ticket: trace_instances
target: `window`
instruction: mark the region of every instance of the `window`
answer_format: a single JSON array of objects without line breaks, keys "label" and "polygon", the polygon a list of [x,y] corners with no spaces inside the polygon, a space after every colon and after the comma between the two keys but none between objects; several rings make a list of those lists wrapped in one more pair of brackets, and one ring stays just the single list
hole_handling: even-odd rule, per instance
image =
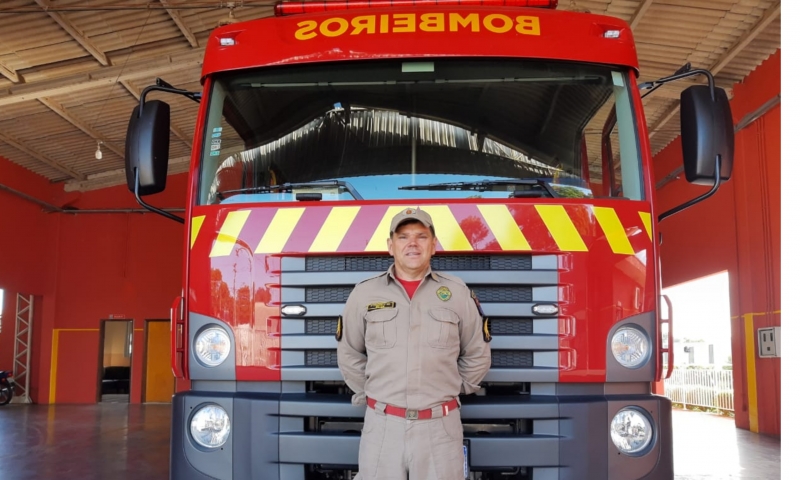
[{"label": "window", "polygon": [[464,60],[374,61],[280,67],[219,75],[214,81],[207,116],[199,203],[280,202],[302,199],[333,200],[438,198],[619,197],[640,200],[643,196],[641,167],[627,73],[603,66],[524,60]]}]

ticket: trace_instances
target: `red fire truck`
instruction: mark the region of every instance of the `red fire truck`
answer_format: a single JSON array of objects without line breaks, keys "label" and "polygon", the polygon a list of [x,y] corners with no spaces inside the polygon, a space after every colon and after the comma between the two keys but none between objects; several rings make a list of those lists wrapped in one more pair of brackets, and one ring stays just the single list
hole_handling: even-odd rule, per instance
[{"label": "red fire truck", "polygon": [[669,479],[673,474],[670,401],[651,389],[671,366],[669,312],[661,312],[654,173],[641,94],[666,82],[703,73],[709,81],[690,86],[680,97],[686,180],[716,187],[730,176],[733,150],[731,117],[727,99],[708,72],[688,69],[649,84],[637,85],[638,68],[632,30],[620,19],[555,9],[556,0],[347,1],[277,4],[274,17],[228,25],[211,32],[203,65],[201,93],[186,92],[161,82],[147,89],[132,114],[126,149],[128,185],[143,206],[182,222],[140,199],[164,189],[169,155],[169,104],[145,98],[154,89],[187,95],[200,103],[191,162],[185,224],[184,290],[173,306],[173,372],[192,386],[173,398],[171,479],[354,479],[364,407],[353,406],[337,366],[335,329],[345,302],[355,283],[386,270],[392,261],[386,250],[390,218],[403,208],[422,207],[433,216],[438,240],[432,268],[459,276],[475,291],[490,322],[492,366],[478,394],[462,397],[466,479]]}]

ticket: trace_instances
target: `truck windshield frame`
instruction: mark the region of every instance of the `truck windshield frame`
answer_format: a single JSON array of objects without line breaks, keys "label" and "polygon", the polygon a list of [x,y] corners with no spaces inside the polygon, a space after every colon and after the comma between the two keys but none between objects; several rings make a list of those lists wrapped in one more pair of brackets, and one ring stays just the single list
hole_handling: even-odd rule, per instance
[{"label": "truck windshield frame", "polygon": [[[643,166],[628,71],[623,68],[571,62],[510,59],[427,59],[423,60],[379,60],[296,65],[227,72],[213,76],[205,119],[200,176],[196,199],[199,205],[226,203],[273,203],[315,200],[326,201],[493,198],[497,199],[542,197],[595,198],[645,199]],[[471,185],[489,183],[493,188],[422,188],[434,184]]]}]

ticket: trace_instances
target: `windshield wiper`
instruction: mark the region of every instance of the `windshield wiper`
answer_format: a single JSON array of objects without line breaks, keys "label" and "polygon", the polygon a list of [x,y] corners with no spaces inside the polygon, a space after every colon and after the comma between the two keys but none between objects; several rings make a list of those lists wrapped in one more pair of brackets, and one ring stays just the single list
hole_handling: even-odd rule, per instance
[{"label": "windshield wiper", "polygon": [[[462,182],[440,183],[421,185],[412,185],[397,187],[401,190],[424,190],[447,191],[461,191],[465,190],[482,192],[487,191],[506,191],[510,193],[512,197],[540,197],[542,193],[546,193],[552,198],[560,197],[547,181],[536,179],[509,179],[507,180],[485,180],[470,182]],[[527,186],[527,189],[517,189],[509,190],[508,186]]]},{"label": "windshield wiper", "polygon": [[285,183],[277,185],[269,185],[222,191],[216,193],[218,198],[223,199],[229,194],[244,194],[271,193],[277,191],[281,192],[292,193],[294,189],[332,188],[344,188],[356,200],[363,200],[363,198],[349,182],[338,180],[330,180],[328,181],[289,183]]}]

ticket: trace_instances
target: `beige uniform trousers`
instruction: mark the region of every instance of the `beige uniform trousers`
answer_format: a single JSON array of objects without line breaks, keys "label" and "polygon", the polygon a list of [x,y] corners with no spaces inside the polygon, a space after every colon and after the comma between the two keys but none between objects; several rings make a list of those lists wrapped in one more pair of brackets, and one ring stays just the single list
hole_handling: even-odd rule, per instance
[{"label": "beige uniform trousers", "polygon": [[464,480],[463,431],[459,409],[452,410],[443,418],[440,411],[434,418],[423,420],[411,420],[383,413],[384,404],[378,403],[374,409],[367,407],[361,438],[359,452],[359,473],[355,480]]}]

